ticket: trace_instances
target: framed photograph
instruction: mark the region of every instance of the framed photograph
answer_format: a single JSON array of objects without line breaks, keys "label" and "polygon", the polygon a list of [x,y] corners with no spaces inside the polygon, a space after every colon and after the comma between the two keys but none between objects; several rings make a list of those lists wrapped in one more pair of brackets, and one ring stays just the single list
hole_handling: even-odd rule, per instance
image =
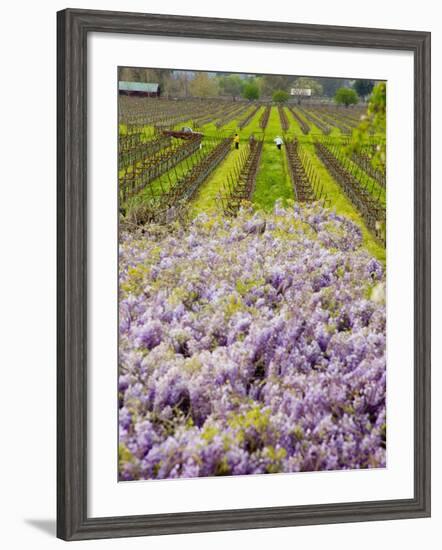
[{"label": "framed photograph", "polygon": [[58,13],[58,408],[57,534],[62,539],[73,540],[427,517],[430,510],[430,33],[424,32],[67,9]]}]

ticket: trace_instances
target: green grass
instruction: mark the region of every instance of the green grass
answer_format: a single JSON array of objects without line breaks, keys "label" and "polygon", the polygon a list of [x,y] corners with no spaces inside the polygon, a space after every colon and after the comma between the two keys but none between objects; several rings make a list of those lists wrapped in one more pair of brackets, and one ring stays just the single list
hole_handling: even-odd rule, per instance
[{"label": "green grass", "polygon": [[[155,133],[154,126],[150,125],[144,125],[143,128],[143,132],[142,141],[146,141],[153,138]],[[119,127],[119,136],[123,136],[127,135],[127,125],[120,122]]]},{"label": "green grass", "polygon": [[234,133],[239,133],[241,139],[246,141],[253,132],[258,138],[258,135],[261,131],[259,124],[259,119],[263,111],[264,107],[260,108],[246,127],[239,129],[238,124],[255,108],[252,104],[240,117],[231,121],[219,129],[215,127],[215,123],[210,123],[202,126],[199,130],[207,137],[216,137],[221,135],[226,136],[233,136]]},{"label": "green grass", "polygon": [[[217,205],[217,197],[223,185],[234,168],[239,156],[248,142],[250,135],[253,134],[258,138],[263,133],[258,123],[265,107],[261,107],[256,113],[248,125],[241,130],[238,127],[238,120],[234,120],[222,128],[223,135],[233,135],[237,131],[240,136],[240,150],[232,149],[223,162],[217,168],[212,175],[201,187],[192,204],[191,211],[194,216],[204,211],[212,211],[216,209]],[[212,122],[210,124],[203,126],[201,130],[206,137],[219,135],[219,131]],[[243,114],[241,118],[244,118],[247,114]],[[248,112],[254,107],[252,105]]]},{"label": "green grass", "polygon": [[[350,201],[345,195],[337,183],[316,155],[314,147],[314,143],[317,138],[323,135],[319,128],[306,119],[311,128],[310,134],[304,135],[298,122],[294,119],[293,115],[289,112],[290,127],[289,132],[285,135],[286,139],[296,137],[308,153],[314,167],[324,187],[324,193],[326,193],[331,208],[336,210],[337,213],[345,216],[352,220],[360,227],[362,232],[364,245],[371,254],[381,261],[385,262],[386,256],[386,251],[384,247],[378,243],[366,226],[362,218]],[[336,126],[328,136],[338,138],[341,134],[340,130]],[[376,183],[373,190],[373,194],[377,196],[379,187]],[[381,193],[381,201],[385,196],[385,192]],[[298,111],[301,118],[305,119],[302,114]]]},{"label": "green grass", "polygon": [[277,135],[283,136],[277,107],[272,107],[267,127],[264,134],[264,143],[260,166],[258,171],[255,190],[252,199],[257,208],[268,211],[272,209],[276,200],[281,199],[285,204],[289,198],[294,199],[293,189],[288,171],[286,156],[284,149],[278,150],[273,141]]},{"label": "green grass", "polygon": [[232,149],[224,160],[215,170],[209,178],[203,184],[200,188],[191,206],[191,213],[193,217],[203,212],[211,212],[217,210],[217,197],[222,188],[223,184],[227,181],[228,176],[234,168],[242,149]]},{"label": "green grass", "polygon": [[[330,128],[330,133],[327,135],[330,137],[337,137],[342,135],[342,133],[340,129],[324,118],[319,115],[315,113],[309,113],[318,118],[324,124]],[[313,133],[318,133],[322,135],[322,130],[317,126],[313,123],[309,121],[307,121],[309,125],[313,127],[312,128]],[[298,112],[304,119],[302,112],[301,114],[298,110]]]},{"label": "green grass", "polygon": [[331,207],[339,214],[347,217],[356,223],[361,229],[363,237],[363,242],[367,250],[380,261],[385,262],[386,258],[386,251],[384,247],[377,242],[371,233],[366,227],[360,215],[349,200],[345,195],[338,184],[330,174],[322,163],[315,154],[314,145],[306,143],[304,147],[319,177],[321,182],[324,186],[324,192],[327,196]]},{"label": "green grass", "polygon": [[[284,150],[279,151],[273,141],[277,135],[283,135],[281,127],[277,108],[272,107],[267,127],[264,134],[258,123],[265,107],[261,107],[248,125],[240,131],[237,126],[238,121],[234,120],[224,127],[223,131],[231,135],[237,131],[240,136],[240,151],[233,150],[200,189],[192,206],[192,213],[195,215],[203,211],[213,211],[216,207],[216,198],[223,184],[232,170],[238,155],[247,143],[251,134],[264,139],[263,151],[257,176],[256,187],[252,199],[253,203],[260,209],[271,210],[276,200],[281,199],[285,202],[294,198],[292,185],[288,171],[286,156]],[[201,128],[204,135],[216,135],[217,131],[212,123]]]},{"label": "green grass", "polygon": [[241,130],[238,129],[240,136],[248,139],[250,136],[252,134],[258,137],[262,134],[262,130],[259,123],[261,116],[266,108],[261,107],[257,112],[248,125]]},{"label": "green grass", "polygon": [[[362,170],[365,174],[367,181],[367,189],[374,198],[378,199],[381,204],[385,207],[386,205],[386,191],[379,183],[366,173]],[[344,156],[346,156],[350,165],[355,169],[358,170],[357,165],[351,160],[350,155],[346,152],[344,152]]]},{"label": "green grass", "polygon": [[[129,198],[124,206],[129,209],[151,199],[153,195],[157,195],[169,190],[172,184],[183,177],[194,165],[198,161],[200,152],[197,151],[179,163],[167,173],[164,174],[150,182],[147,186],[134,196]],[[217,142],[209,139],[210,140],[205,140],[203,145],[204,149],[203,153],[207,154],[216,146]]]},{"label": "green grass", "polygon": [[[300,125],[294,117],[291,111],[288,110],[288,116],[290,123],[290,127],[289,131],[287,135],[291,138],[296,137],[300,142],[307,143],[311,143],[315,140],[323,136],[322,130],[309,120],[295,106],[295,110],[302,120],[303,120],[308,124],[310,128],[310,132],[308,134],[304,134],[301,129]],[[342,135],[339,129],[335,127],[331,127],[331,131],[329,136],[334,137],[338,137]]]}]

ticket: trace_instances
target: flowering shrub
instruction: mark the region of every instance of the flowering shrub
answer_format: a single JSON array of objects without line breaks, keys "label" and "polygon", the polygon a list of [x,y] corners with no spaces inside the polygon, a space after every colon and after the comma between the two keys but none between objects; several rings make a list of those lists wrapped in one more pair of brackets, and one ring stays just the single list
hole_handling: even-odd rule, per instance
[{"label": "flowering shrub", "polygon": [[120,247],[119,475],[121,480],[229,475],[384,467],[386,459],[385,390],[385,300],[371,300],[373,290],[384,284],[384,268],[361,248],[361,231],[352,222],[316,205],[283,209],[278,203],[271,215],[242,210],[236,218],[202,214],[187,228],[176,227],[167,231],[151,224],[138,234],[122,233]]}]

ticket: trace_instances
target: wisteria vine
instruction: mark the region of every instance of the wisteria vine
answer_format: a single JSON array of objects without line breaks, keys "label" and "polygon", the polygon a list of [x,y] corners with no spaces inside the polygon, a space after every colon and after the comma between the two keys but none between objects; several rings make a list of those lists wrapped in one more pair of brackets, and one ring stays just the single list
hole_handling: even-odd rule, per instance
[{"label": "wisteria vine", "polygon": [[120,241],[119,480],[150,479],[385,467],[386,461],[386,364],[385,360],[386,322],[383,266],[363,249],[361,233],[355,223],[317,205],[283,208],[277,203],[273,212],[268,214],[242,209],[236,218],[202,214],[188,227],[163,228],[153,224],[136,233],[122,233]]}]

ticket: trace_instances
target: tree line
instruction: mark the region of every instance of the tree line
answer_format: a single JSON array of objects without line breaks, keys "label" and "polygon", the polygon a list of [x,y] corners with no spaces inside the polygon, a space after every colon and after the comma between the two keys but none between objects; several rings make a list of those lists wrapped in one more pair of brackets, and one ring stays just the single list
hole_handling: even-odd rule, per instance
[{"label": "tree line", "polygon": [[282,103],[290,99],[290,88],[310,89],[313,97],[323,97],[334,98],[337,103],[349,105],[368,98],[374,86],[374,81],[368,80],[358,80],[352,81],[340,78],[319,78],[299,77],[280,75],[248,75],[202,72],[180,71],[169,69],[151,69],[127,67],[121,67],[119,71],[119,80],[142,82],[154,82],[160,84],[163,96],[176,97],[229,97],[233,99],[243,98],[248,100],[271,99],[276,102]]}]

